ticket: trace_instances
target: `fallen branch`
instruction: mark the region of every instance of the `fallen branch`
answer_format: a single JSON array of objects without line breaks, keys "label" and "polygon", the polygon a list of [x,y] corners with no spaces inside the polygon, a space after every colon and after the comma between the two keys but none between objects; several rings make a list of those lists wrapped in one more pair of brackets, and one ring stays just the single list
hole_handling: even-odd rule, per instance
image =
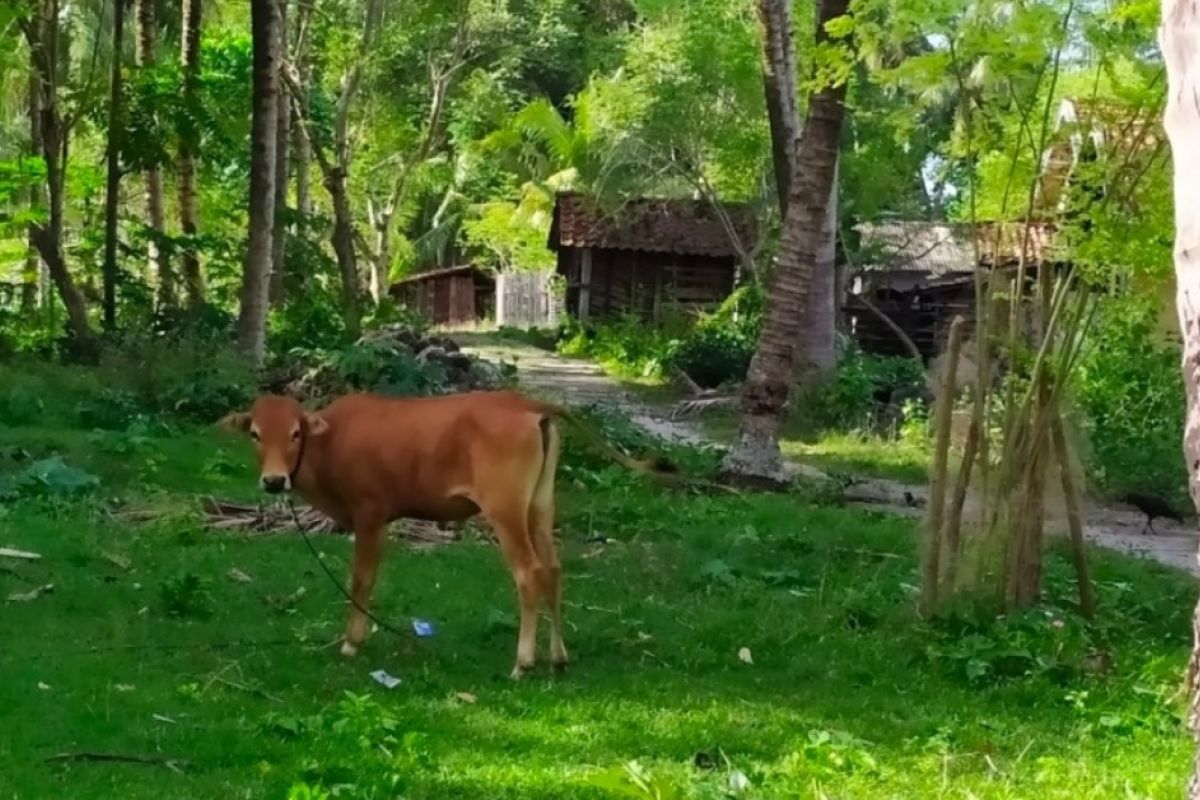
[{"label": "fallen branch", "polygon": [[[347,534],[334,521],[316,509],[306,506],[297,506],[294,513],[285,505],[259,505],[220,500],[212,497],[206,497],[201,500],[202,511],[207,526],[219,530],[232,530],[267,534],[296,531],[298,524],[306,533]],[[404,520],[391,530],[402,539],[425,544],[444,544],[459,540],[460,535],[456,530],[440,528],[436,523],[416,520]]]},{"label": "fallen branch", "polygon": [[159,766],[163,766],[176,772],[181,772],[183,768],[190,766],[190,762],[183,759],[98,752],[83,751],[61,753],[45,758],[44,763],[65,762],[93,762],[126,763]]}]

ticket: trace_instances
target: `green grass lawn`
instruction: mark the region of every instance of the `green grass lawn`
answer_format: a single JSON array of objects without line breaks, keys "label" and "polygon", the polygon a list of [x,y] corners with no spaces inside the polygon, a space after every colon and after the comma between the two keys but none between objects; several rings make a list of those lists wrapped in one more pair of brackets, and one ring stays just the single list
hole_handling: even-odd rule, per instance
[{"label": "green grass lawn", "polygon": [[[705,498],[663,494],[619,472],[564,468],[561,515],[572,669],[555,679],[545,665],[519,685],[507,680],[515,643],[512,585],[495,548],[477,538],[422,553],[393,545],[376,590],[377,610],[390,619],[426,618],[438,627],[432,639],[401,638],[377,631],[356,660],[346,662],[331,645],[343,629],[344,603],[296,535],[238,536],[207,531],[193,514],[197,495],[253,496],[244,443],[204,431],[136,436],[0,426],[0,451],[57,452],[103,480],[88,500],[28,499],[0,508],[0,544],[40,552],[37,563],[0,559],[0,598],[52,583],[53,593],[0,607],[0,798],[321,797],[491,798],[722,797],[734,769],[749,778],[748,798],[1178,798],[1193,752],[1175,695],[1188,650],[1194,583],[1182,574],[1108,553],[1092,554],[1102,607],[1100,623],[1087,628],[1071,612],[1071,570],[1057,552],[1047,561],[1048,606],[1009,621],[971,613],[931,626],[914,618],[915,527],[904,519],[811,505],[802,497]],[[46,762],[54,754],[85,751],[178,758],[178,771],[156,764]],[[142,525],[119,521],[105,511],[117,499],[163,509],[164,519]],[[317,540],[338,575],[344,572],[351,544],[341,537]],[[1085,668],[1098,645],[1112,653],[1113,671],[1102,675]],[[402,679],[389,691],[368,676],[380,668]],[[693,766],[697,752],[712,756],[713,770]],[[616,540],[604,546],[585,543],[597,535]],[[0,474],[19,468],[0,456]],[[235,567],[252,582],[228,578]],[[637,790],[630,769],[649,787]]]},{"label": "green grass lawn", "polygon": [[[780,448],[786,458],[829,472],[882,478],[917,484],[927,483],[931,454],[929,444],[858,432],[812,431],[801,413],[797,411],[781,430]],[[732,410],[708,410],[695,419],[714,441],[729,444],[736,436],[738,420]]]}]

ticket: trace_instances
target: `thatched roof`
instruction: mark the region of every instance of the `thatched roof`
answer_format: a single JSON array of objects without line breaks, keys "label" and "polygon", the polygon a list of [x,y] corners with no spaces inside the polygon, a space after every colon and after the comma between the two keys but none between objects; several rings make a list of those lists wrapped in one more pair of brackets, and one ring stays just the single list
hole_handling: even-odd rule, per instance
[{"label": "thatched roof", "polygon": [[[971,226],[967,224],[903,220],[893,220],[875,223],[860,223],[855,229],[860,235],[860,246],[864,255],[860,269],[867,272],[916,272],[935,277],[968,274],[974,271],[974,249]],[[1036,221],[1030,225],[1027,239],[1024,223],[981,223],[977,226],[979,261],[984,266],[1006,266],[1018,263],[1022,247],[1028,241],[1025,260],[1027,264],[1038,264],[1053,259],[1053,225]]]},{"label": "thatched roof", "polygon": [[[737,252],[724,224],[710,203],[703,200],[681,200],[641,198],[629,200],[611,212],[606,212],[586,196],[576,193],[561,193],[557,196],[549,238],[549,246],[553,251],[562,247],[616,249],[717,257],[735,257]],[[753,240],[756,227],[754,213],[745,205],[726,204],[722,207],[743,245],[748,248]]]}]

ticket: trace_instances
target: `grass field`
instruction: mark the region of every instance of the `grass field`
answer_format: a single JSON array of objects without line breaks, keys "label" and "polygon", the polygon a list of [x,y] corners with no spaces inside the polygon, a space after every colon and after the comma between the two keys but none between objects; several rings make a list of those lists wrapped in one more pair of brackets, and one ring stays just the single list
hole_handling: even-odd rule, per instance
[{"label": "grass field", "polygon": [[[1012,620],[965,612],[931,626],[914,618],[915,530],[912,521],[814,505],[801,496],[714,499],[665,494],[614,470],[595,470],[570,457],[563,474],[561,519],[572,668],[557,679],[544,667],[519,685],[507,680],[515,644],[513,591],[496,549],[478,537],[422,553],[393,545],[379,581],[376,610],[391,620],[425,618],[437,625],[432,639],[374,634],[357,660],[345,661],[331,645],[341,632],[345,605],[298,537],[221,534],[203,528],[194,512],[199,494],[252,497],[253,478],[244,443],[203,430],[148,427],[139,433],[90,433],[60,426],[5,428],[0,420],[0,477],[52,453],[102,479],[98,489],[70,499],[46,490],[0,507],[0,545],[40,552],[40,562],[0,559],[0,599],[53,583],[53,592],[0,608],[0,798],[615,797],[710,798],[748,782],[739,796],[767,798],[1178,798],[1192,755],[1176,695],[1188,649],[1195,584],[1179,573],[1111,554],[1093,553],[1102,609],[1099,623],[1088,627],[1070,612],[1073,588],[1066,559],[1050,557],[1046,606]],[[168,758],[172,765],[46,760],[55,754],[87,751]],[[338,575],[344,573],[350,546],[344,538],[322,536],[317,543]],[[107,511],[115,506],[157,508],[162,518],[146,524],[115,521]],[[379,668],[402,679],[391,691],[369,678]],[[1098,668],[1100,650],[1111,654],[1111,672]]]}]

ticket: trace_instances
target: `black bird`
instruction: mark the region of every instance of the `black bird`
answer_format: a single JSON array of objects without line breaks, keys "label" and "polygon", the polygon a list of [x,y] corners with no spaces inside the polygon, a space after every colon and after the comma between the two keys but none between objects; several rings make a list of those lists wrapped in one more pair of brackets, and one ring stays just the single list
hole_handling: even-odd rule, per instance
[{"label": "black bird", "polygon": [[1131,505],[1147,516],[1147,523],[1141,533],[1145,534],[1147,530],[1154,534],[1152,523],[1155,518],[1169,519],[1182,524],[1182,520],[1179,514],[1173,509],[1169,503],[1160,497],[1154,495],[1134,492],[1126,495],[1121,501]]}]

